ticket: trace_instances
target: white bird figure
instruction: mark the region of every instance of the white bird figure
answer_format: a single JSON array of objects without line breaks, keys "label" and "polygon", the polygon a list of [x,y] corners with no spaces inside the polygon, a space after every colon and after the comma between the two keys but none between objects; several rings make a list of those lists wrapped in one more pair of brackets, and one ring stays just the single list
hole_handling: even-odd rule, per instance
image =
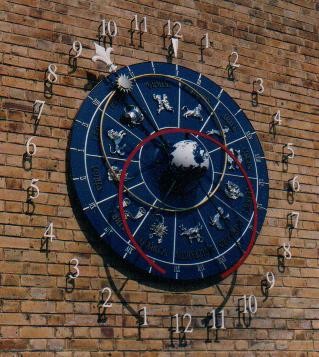
[{"label": "white bird figure", "polygon": [[99,61],[103,62],[107,65],[109,73],[110,72],[111,73],[116,71],[117,67],[118,66],[114,65],[111,59],[111,53],[114,51],[112,47],[107,47],[106,49],[102,46],[101,46],[96,43],[94,43],[96,52],[92,59],[94,62]]}]

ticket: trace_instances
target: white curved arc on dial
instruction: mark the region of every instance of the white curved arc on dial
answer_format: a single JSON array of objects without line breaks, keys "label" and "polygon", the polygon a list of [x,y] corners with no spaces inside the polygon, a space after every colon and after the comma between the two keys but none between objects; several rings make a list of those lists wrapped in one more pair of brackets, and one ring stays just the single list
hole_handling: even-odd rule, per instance
[{"label": "white curved arc on dial", "polygon": [[[173,79],[179,82],[183,82],[184,81],[184,84],[192,89],[194,88],[189,85],[180,77],[172,76],[173,75],[159,74],[155,74],[155,76],[156,76]],[[140,92],[141,93],[140,89],[137,83],[137,79],[152,76],[151,72],[146,74],[139,75],[137,76],[132,78],[136,84]],[[217,115],[215,115],[216,119],[217,120],[219,129],[223,138],[223,141],[226,142],[224,133],[221,125]],[[207,100],[199,93],[198,94],[210,109],[212,109],[211,106]],[[214,190],[210,192],[210,196],[212,196],[219,186],[221,181],[215,186]],[[103,111],[106,116],[106,108],[108,104],[112,98],[112,96],[111,95],[109,100],[107,101]],[[225,153],[224,162],[224,171],[226,170],[227,158],[226,154]],[[145,204],[149,204],[137,196],[133,196],[139,200],[143,203]],[[105,158],[108,163],[106,152],[105,153],[103,142],[102,143],[102,147],[104,152]],[[171,209],[167,207],[166,208],[163,207],[160,209],[164,210],[171,211]],[[132,70],[128,67],[131,76],[135,75],[134,74]],[[204,199],[198,204],[201,205],[203,204],[207,201]],[[190,208],[182,208],[178,210],[180,211],[187,210]],[[142,96],[145,103],[148,106],[144,96]],[[150,110],[148,111],[152,114]],[[102,125],[101,127],[101,132],[102,130]]]},{"label": "white curved arc on dial", "polygon": [[[203,262],[199,262],[201,263],[197,263],[200,264],[205,263]],[[159,261],[161,261],[155,258],[152,258]],[[182,265],[184,264],[179,264]],[[185,264],[188,265],[190,264]],[[101,109],[100,108],[100,110],[101,110]],[[117,123],[118,123],[118,122],[117,121]],[[175,226],[176,226],[176,225],[175,224]],[[225,252],[224,251],[224,253],[225,253]],[[173,262],[173,264],[174,264],[174,263]],[[193,264],[192,263],[192,265],[193,265]]]},{"label": "white curved arc on dial", "polygon": [[[83,157],[85,170],[85,174],[88,179],[87,180],[88,185],[91,196],[101,216],[104,220],[108,226],[113,227],[109,222],[103,213],[101,209],[97,203],[96,199],[93,193],[88,174],[86,155],[87,146],[88,140],[88,135],[90,131],[91,127],[92,124],[98,112],[101,111],[101,107],[108,98],[108,96],[106,96],[99,104],[94,112],[94,113],[87,128],[84,145],[84,151],[83,149],[84,154]],[[115,230],[113,228],[113,232],[123,241],[134,249],[134,248],[131,244],[129,239],[124,239],[124,237]],[[97,233],[101,234],[104,232],[99,232]]]}]

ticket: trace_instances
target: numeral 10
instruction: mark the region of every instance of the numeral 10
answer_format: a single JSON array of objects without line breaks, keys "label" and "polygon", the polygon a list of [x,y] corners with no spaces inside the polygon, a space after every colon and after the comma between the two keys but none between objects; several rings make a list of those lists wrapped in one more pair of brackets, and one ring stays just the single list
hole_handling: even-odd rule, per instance
[{"label": "numeral 10", "polygon": [[118,33],[118,30],[116,22],[112,20],[108,21],[107,22],[104,18],[102,21],[102,27],[101,36],[106,36],[106,34],[111,37],[116,37]]},{"label": "numeral 10", "polygon": [[[255,314],[256,313],[258,308],[257,305],[257,300],[255,296],[254,295],[250,295],[247,300],[247,296],[245,295],[243,295],[244,304],[244,308],[243,313],[245,313],[245,314],[249,312],[253,314]],[[248,299],[248,303],[247,305],[247,301]]]}]

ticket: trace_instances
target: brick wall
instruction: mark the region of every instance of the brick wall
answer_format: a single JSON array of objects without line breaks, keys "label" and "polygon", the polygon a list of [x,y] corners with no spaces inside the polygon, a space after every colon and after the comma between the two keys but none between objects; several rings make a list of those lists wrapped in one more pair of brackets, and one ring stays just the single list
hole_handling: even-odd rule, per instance
[{"label": "brick wall", "polygon": [[[0,2],[0,85],[1,107],[0,157],[1,165],[0,188],[0,273],[0,356],[130,356],[244,356],[319,356],[318,220],[319,126],[319,2],[310,0],[234,0],[230,1],[204,0],[171,0],[163,1],[141,0],[69,1],[12,0]],[[268,213],[262,232],[250,256],[239,270],[234,287],[231,276],[218,286],[177,291],[164,285],[154,285],[142,280],[112,258],[112,254],[95,242],[85,224],[76,219],[70,204],[66,179],[66,149],[71,126],[79,106],[88,93],[87,71],[95,76],[104,75],[103,67],[90,61],[100,22],[103,17],[117,21],[119,33],[113,44],[116,64],[122,66],[148,60],[165,61],[166,52],[162,48],[162,29],[167,19],[182,22],[183,27],[178,60],[173,61],[207,74],[236,99],[254,125],[262,142],[268,161],[270,181],[270,196]],[[220,343],[206,341],[206,330],[200,322],[212,308],[221,304],[227,292],[231,293],[225,305],[226,330],[219,331]],[[194,332],[187,336],[187,346],[181,347],[175,337],[173,348],[169,338],[170,314],[191,312]],[[257,296],[259,308],[249,328],[237,328],[237,298],[244,294]],[[300,211],[299,226],[290,239],[292,259],[286,261],[286,271],[278,272],[277,248],[288,241],[287,216],[291,211]],[[148,33],[143,36],[144,50],[130,45],[128,30],[135,12],[148,18]],[[98,321],[99,291],[105,286],[112,287],[112,308],[107,311],[107,322]],[[67,292],[65,277],[69,270],[68,261],[75,257],[81,260],[81,273],[72,292]],[[31,215],[25,215],[27,190],[32,178],[39,179],[40,196],[35,202],[35,212]],[[43,97],[45,72],[50,62],[57,65],[58,81],[53,87],[53,97]],[[236,82],[227,81],[225,68],[232,50],[238,50],[240,67],[236,72]],[[259,284],[267,271],[274,271],[277,283],[264,303]],[[80,40],[84,48],[75,72],[70,74],[69,53],[73,40]],[[32,161],[32,170],[23,169],[22,161],[26,148],[25,143],[33,135],[38,150]],[[264,78],[265,92],[259,99],[260,105],[254,109],[251,104],[252,83],[256,77]],[[295,175],[299,176],[302,191],[296,194],[293,204],[287,202],[286,182]],[[281,164],[282,146],[289,142],[294,144],[296,155],[285,173]],[[142,340],[138,341],[136,310],[147,305],[150,325],[141,330]],[[54,223],[55,240],[49,244],[49,252],[41,251],[41,241],[45,228],[50,222]],[[36,99],[47,101],[35,134],[32,107]],[[213,47],[205,52],[205,64],[200,64],[200,38],[208,30]],[[282,123],[274,137],[269,131],[271,116],[281,109]]]}]

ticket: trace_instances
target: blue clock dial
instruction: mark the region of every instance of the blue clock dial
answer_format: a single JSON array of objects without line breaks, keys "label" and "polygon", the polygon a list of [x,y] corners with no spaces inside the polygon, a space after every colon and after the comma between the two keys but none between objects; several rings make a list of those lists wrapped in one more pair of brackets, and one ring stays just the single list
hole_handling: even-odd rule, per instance
[{"label": "blue clock dial", "polygon": [[264,154],[256,133],[246,116],[233,99],[216,84],[205,76],[184,67],[163,63],[148,62],[124,68],[102,80],[91,92],[80,108],[73,125],[69,153],[70,173],[82,209],[100,238],[125,260],[150,274],[168,279],[181,280],[194,280],[209,277],[216,280],[221,280],[237,269],[249,253],[261,228],[266,214],[268,201],[268,175]]}]

